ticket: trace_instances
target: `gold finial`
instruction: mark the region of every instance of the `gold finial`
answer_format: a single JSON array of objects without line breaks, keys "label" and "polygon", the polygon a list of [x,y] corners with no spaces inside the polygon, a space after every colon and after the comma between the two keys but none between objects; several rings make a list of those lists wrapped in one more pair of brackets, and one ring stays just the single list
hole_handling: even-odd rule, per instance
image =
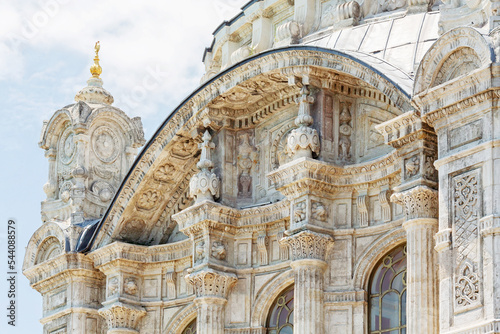
[{"label": "gold finial", "polygon": [[95,45],[95,51],[94,64],[90,67],[90,71],[93,77],[98,78],[102,72],[102,69],[100,65],[99,64],[99,58],[98,53],[100,49],[100,44],[98,40]]}]

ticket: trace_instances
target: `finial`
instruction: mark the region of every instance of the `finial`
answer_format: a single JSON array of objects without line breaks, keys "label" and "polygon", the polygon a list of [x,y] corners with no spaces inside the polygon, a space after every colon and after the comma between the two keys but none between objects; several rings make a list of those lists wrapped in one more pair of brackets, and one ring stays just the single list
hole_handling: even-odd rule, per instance
[{"label": "finial", "polygon": [[94,64],[90,67],[90,71],[93,77],[98,78],[102,72],[102,69],[100,65],[99,64],[99,58],[98,54],[100,49],[100,43],[101,42],[97,41],[94,48],[95,50]]},{"label": "finial", "polygon": [[211,171],[214,166],[214,164],[211,159],[211,152],[215,147],[214,143],[211,142],[211,136],[207,130],[202,137],[203,142],[198,145],[201,150],[200,160],[197,165],[200,170],[197,174],[192,177],[190,183],[190,195],[196,199],[194,203],[200,203],[206,200],[213,201],[215,197],[219,197],[220,181],[216,175],[216,174]]}]

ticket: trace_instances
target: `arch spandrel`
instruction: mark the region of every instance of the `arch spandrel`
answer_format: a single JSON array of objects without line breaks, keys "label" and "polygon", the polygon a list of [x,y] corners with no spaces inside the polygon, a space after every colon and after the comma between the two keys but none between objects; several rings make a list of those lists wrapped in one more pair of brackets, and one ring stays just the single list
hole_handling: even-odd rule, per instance
[{"label": "arch spandrel", "polygon": [[[209,126],[214,134],[217,142],[217,133],[226,127],[231,119],[235,122],[245,119],[242,125],[251,127],[264,120],[275,111],[282,112],[284,104],[293,102],[300,88],[288,85],[291,80],[299,84],[304,80],[309,80],[310,84],[329,88],[333,81],[347,80],[363,94],[394,110],[395,115],[410,109],[409,91],[412,81],[406,74],[386,63],[378,63],[367,58],[362,61],[356,58],[356,54],[305,46],[297,46],[265,52],[245,60],[221,73],[203,85],[192,94],[166,119],[140,154],[134,165],[129,172],[104,216],[92,247],[97,248],[123,236],[129,220],[144,222],[140,229],[143,233],[135,239],[144,244],[151,244],[154,238],[152,234],[155,224],[160,224],[160,218],[182,209],[179,203],[185,196],[192,173],[196,171],[195,165],[198,159],[199,130]],[[167,177],[160,181],[158,176],[163,171],[175,175],[174,179]],[[249,96],[254,102],[245,108],[244,100]],[[274,88],[267,87],[269,82],[274,82]],[[240,109],[228,108],[234,104]]]},{"label": "arch spandrel", "polygon": [[[460,27],[451,30],[440,37],[428,50],[421,61],[416,73],[413,94],[415,96],[423,92],[453,79],[461,75],[470,73],[473,70],[486,67],[494,61],[494,53],[487,37],[483,35],[476,29],[468,27]],[[459,67],[464,67],[460,72]]]}]

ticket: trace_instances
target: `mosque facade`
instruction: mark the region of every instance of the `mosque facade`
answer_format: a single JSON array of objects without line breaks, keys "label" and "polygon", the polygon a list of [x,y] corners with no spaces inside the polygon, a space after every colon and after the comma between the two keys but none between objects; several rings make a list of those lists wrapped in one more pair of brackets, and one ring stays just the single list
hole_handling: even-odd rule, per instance
[{"label": "mosque facade", "polygon": [[41,211],[43,222],[29,241],[22,271],[43,298],[43,332],[47,334],[78,333],[254,334],[401,333],[500,333],[500,33],[497,0],[352,0],[252,0],[243,7],[241,13],[215,29],[213,42],[203,53],[205,71],[199,87],[172,111],[146,143],[141,120],[113,106],[113,95],[103,88],[97,43],[88,85],[75,95],[75,102],[58,110],[43,124],[40,144],[50,164]]}]

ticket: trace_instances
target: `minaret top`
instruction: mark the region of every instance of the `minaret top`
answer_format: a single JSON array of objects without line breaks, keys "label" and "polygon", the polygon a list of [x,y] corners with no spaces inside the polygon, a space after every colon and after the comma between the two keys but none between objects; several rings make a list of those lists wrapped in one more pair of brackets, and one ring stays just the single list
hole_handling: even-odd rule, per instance
[{"label": "minaret top", "polygon": [[77,102],[81,101],[89,103],[105,104],[110,105],[115,101],[112,95],[101,86],[103,86],[103,82],[100,76],[102,69],[99,63],[99,55],[100,45],[99,41],[96,43],[94,48],[95,52],[94,62],[90,69],[92,76],[87,82],[88,86],[84,88],[77,93],[75,97],[75,101]]}]

